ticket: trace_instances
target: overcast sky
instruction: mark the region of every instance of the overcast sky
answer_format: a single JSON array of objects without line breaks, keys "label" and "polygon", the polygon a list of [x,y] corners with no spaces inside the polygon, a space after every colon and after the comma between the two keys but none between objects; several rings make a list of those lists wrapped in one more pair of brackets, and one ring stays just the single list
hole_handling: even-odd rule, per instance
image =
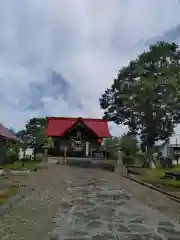
[{"label": "overcast sky", "polygon": [[[125,65],[141,51],[145,48],[144,43],[147,40],[158,36],[180,23],[180,6],[178,0],[0,0],[0,117],[0,121],[8,127],[12,127],[18,129],[22,128],[28,119],[35,116],[74,116],[101,117],[102,113],[100,109],[98,99],[105,88],[109,87],[117,73],[118,69]],[[116,128],[112,127],[112,131],[116,134],[123,132],[125,128],[120,127]]]}]

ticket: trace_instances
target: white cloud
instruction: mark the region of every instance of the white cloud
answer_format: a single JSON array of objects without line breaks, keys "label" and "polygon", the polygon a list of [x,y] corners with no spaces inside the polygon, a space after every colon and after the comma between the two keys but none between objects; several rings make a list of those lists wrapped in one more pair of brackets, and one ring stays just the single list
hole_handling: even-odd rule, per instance
[{"label": "white cloud", "polygon": [[[33,116],[48,115],[73,116],[78,115],[93,117],[97,117],[101,116],[98,99],[102,91],[110,85],[119,68],[133,58],[144,47],[134,48],[141,40],[151,38],[160,34],[164,31],[179,23],[180,5],[178,5],[179,0],[150,0],[138,0],[134,1],[130,0],[58,0],[0,0],[0,81],[1,85],[0,90],[0,118],[6,125],[21,128],[28,119]],[[72,88],[76,90],[77,98],[81,100],[81,108],[75,107],[70,104],[71,99],[68,101],[63,100],[61,92],[58,98],[43,96],[41,100],[44,104],[44,107],[37,110],[27,110],[30,101],[31,84],[33,82],[45,82],[50,71],[55,71],[62,74]],[[113,128],[113,133],[124,132],[124,128]]]}]

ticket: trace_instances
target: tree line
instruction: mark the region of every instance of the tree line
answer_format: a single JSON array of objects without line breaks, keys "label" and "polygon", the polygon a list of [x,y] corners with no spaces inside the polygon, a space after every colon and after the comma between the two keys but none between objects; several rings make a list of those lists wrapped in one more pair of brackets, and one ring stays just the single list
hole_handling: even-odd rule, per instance
[{"label": "tree line", "polygon": [[47,119],[45,118],[32,118],[26,123],[25,128],[17,132],[12,129],[10,129],[11,132],[17,136],[20,140],[20,145],[24,152],[25,154],[26,149],[29,148],[33,148],[34,152],[35,152],[41,149],[48,143],[48,139],[46,133],[47,123]]}]

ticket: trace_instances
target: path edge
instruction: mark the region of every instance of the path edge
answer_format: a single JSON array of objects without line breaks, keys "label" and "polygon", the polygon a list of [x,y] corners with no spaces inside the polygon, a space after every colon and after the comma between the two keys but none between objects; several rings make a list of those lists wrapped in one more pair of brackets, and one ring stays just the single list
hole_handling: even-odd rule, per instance
[{"label": "path edge", "polygon": [[20,193],[9,198],[6,203],[2,204],[0,207],[0,216],[3,216],[5,213],[6,212],[10,209],[21,200],[24,198],[33,191],[34,191],[34,187],[25,187],[25,188],[20,190]]},{"label": "path edge", "polygon": [[120,175],[123,176],[125,178],[137,183],[143,186],[148,187],[148,188],[158,192],[161,193],[161,194],[166,196],[170,199],[178,203],[180,203],[180,198],[175,195],[168,192],[167,192],[161,188],[153,186],[152,184],[147,183],[140,180],[138,180],[132,177],[124,175]]}]

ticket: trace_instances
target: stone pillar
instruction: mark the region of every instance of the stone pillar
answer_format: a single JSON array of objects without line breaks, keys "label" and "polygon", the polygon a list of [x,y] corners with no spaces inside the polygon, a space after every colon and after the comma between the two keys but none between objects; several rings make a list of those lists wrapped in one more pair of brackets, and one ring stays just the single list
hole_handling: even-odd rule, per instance
[{"label": "stone pillar", "polygon": [[67,155],[67,148],[65,146],[64,151],[64,157],[68,156]]},{"label": "stone pillar", "polygon": [[123,164],[122,157],[122,151],[118,150],[117,154],[118,156],[117,164],[115,169],[115,173],[116,172],[120,174],[127,175],[127,169],[125,165]]},{"label": "stone pillar", "polygon": [[86,142],[85,145],[86,157],[89,155],[89,142]]},{"label": "stone pillar", "polygon": [[93,151],[91,147],[90,151],[91,153],[91,158],[93,154],[92,153]]},{"label": "stone pillar", "polygon": [[48,162],[48,149],[45,148],[44,151],[44,155],[43,160],[44,162]]}]

